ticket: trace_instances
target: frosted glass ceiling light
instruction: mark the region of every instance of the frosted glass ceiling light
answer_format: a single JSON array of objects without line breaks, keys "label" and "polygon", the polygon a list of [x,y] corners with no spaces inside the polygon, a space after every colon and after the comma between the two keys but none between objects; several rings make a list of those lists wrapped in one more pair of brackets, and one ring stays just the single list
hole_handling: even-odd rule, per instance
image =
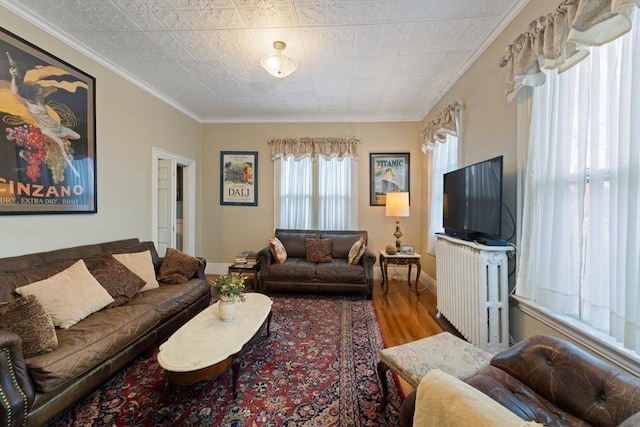
[{"label": "frosted glass ceiling light", "polygon": [[261,59],[261,66],[274,77],[283,78],[291,74],[297,69],[297,65],[293,59],[283,54],[284,49],[286,48],[286,44],[281,41],[274,41],[273,46],[276,52],[265,56]]}]

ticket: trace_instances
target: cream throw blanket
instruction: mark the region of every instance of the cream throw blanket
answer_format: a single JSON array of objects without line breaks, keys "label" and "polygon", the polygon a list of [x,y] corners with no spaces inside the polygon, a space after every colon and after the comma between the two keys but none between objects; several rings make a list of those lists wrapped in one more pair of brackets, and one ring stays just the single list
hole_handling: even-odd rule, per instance
[{"label": "cream throw blanket", "polygon": [[417,388],[413,427],[492,427],[497,426],[504,427],[541,426],[542,424],[524,421],[504,407],[483,393],[458,379],[440,370],[431,369],[421,381]]}]

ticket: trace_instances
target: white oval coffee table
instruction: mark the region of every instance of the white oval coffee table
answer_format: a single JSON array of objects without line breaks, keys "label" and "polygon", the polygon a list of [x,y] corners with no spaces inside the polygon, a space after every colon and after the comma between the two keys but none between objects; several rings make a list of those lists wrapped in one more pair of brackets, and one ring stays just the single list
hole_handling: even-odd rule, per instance
[{"label": "white oval coffee table", "polygon": [[233,374],[233,397],[237,397],[237,383],[241,357],[260,336],[265,328],[269,335],[272,301],[269,297],[259,293],[246,293],[246,302],[239,302],[237,312],[232,321],[221,321],[218,312],[218,302],[207,308],[190,320],[160,345],[157,361],[166,372],[169,380],[172,384],[185,385],[208,379],[226,372],[231,366]]}]

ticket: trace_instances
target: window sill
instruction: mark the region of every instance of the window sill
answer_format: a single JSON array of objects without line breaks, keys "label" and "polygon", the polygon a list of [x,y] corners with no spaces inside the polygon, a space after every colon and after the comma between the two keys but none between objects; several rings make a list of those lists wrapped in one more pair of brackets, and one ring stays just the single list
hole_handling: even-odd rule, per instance
[{"label": "window sill", "polygon": [[637,376],[640,376],[640,355],[630,350],[622,348],[614,339],[609,336],[567,316],[563,316],[537,305],[529,300],[520,296],[512,295],[513,299],[517,301],[521,310],[530,316],[564,335],[592,353],[613,365]]}]

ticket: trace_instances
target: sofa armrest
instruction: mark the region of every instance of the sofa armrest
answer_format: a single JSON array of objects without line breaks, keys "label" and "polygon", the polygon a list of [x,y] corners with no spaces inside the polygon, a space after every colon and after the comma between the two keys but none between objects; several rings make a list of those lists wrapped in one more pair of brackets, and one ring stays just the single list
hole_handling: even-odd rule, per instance
[{"label": "sofa armrest", "polygon": [[259,272],[260,272],[259,277],[259,289],[264,291],[264,280],[267,278],[269,265],[275,262],[273,255],[269,246],[263,248],[258,252]]},{"label": "sofa armrest", "polygon": [[365,276],[368,282],[368,287],[367,298],[372,299],[373,292],[374,286],[374,279],[373,266],[376,261],[376,255],[372,250],[367,247],[362,257],[361,258],[360,263],[363,267]]},{"label": "sofa armrest", "polygon": [[196,277],[200,279],[207,280],[205,272],[207,262],[205,258],[201,257],[196,257],[200,262],[200,264],[194,275],[194,277]]},{"label": "sofa armrest", "polygon": [[35,394],[35,390],[24,361],[21,344],[21,339],[17,334],[4,330],[0,330],[0,387],[3,397],[3,403],[0,407],[0,426],[20,426],[25,425],[28,411],[34,402]]}]

